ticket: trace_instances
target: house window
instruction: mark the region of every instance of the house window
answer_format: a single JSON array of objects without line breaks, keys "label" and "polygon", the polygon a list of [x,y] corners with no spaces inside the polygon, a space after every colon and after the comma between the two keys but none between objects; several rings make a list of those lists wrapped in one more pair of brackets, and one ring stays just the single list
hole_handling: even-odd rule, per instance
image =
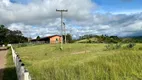
[{"label": "house window", "polygon": [[56,38],[56,43],[58,43],[58,38]]}]

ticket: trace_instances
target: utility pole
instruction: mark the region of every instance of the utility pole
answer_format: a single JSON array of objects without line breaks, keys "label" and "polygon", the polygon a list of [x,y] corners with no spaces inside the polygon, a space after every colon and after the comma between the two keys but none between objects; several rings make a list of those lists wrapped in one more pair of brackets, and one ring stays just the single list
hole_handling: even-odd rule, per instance
[{"label": "utility pole", "polygon": [[58,10],[56,9],[57,12],[61,12],[61,35],[62,37],[60,49],[63,50],[63,45],[62,47],[63,43],[63,26],[62,28],[63,20],[63,12],[68,12],[68,10]]},{"label": "utility pole", "polygon": [[66,43],[66,26],[64,22],[63,21],[64,28],[64,32],[65,40],[65,45]]}]

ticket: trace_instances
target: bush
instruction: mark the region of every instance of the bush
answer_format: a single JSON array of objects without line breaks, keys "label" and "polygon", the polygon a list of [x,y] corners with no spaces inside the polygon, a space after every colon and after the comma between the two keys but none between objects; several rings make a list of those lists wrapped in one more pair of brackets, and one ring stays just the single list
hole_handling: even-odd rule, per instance
[{"label": "bush", "polygon": [[92,42],[89,38],[88,43],[92,43]]},{"label": "bush", "polygon": [[121,48],[122,44],[118,43],[119,44],[109,44],[105,46],[106,48],[106,50],[110,50],[119,49]]},{"label": "bush", "polygon": [[26,43],[21,43],[17,45],[19,46],[17,47],[25,47],[29,45]]},{"label": "bush", "polygon": [[106,47],[106,50],[110,50],[114,49],[113,46],[113,44],[108,44],[104,47]]},{"label": "bush", "polygon": [[129,43],[127,46],[127,48],[132,48],[137,45],[134,43]]},{"label": "bush", "polygon": [[140,47],[139,50],[142,50],[142,47]]},{"label": "bush", "polygon": [[120,49],[122,45],[122,44],[119,43],[115,45],[115,49]]}]

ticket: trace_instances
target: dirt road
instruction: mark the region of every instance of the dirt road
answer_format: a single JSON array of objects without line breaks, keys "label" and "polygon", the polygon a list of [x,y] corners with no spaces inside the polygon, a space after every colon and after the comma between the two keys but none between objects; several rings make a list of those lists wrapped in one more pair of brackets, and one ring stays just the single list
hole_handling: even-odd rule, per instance
[{"label": "dirt road", "polygon": [[3,72],[5,67],[6,61],[6,56],[7,52],[6,48],[4,48],[0,47],[0,80],[2,80]]}]

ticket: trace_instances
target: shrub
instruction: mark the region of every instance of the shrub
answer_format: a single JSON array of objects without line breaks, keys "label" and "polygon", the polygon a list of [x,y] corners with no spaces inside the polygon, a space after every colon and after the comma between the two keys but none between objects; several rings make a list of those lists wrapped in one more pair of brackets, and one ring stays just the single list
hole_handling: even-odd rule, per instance
[{"label": "shrub", "polygon": [[142,47],[140,47],[139,50],[142,50]]},{"label": "shrub", "polygon": [[106,50],[110,50],[119,49],[121,48],[122,44],[118,43],[119,44],[109,44],[105,46],[106,48]]},{"label": "shrub", "polygon": [[17,47],[25,47],[29,45],[26,43],[21,43],[17,45],[19,46]]},{"label": "shrub", "polygon": [[92,43],[92,42],[89,38],[88,43]]},{"label": "shrub", "polygon": [[127,48],[132,48],[137,45],[134,43],[129,43],[127,46]]},{"label": "shrub", "polygon": [[119,43],[115,45],[115,49],[120,49],[122,45],[122,44]]},{"label": "shrub", "polygon": [[110,50],[114,49],[113,46],[113,44],[108,44],[104,47],[106,47],[106,50]]}]

